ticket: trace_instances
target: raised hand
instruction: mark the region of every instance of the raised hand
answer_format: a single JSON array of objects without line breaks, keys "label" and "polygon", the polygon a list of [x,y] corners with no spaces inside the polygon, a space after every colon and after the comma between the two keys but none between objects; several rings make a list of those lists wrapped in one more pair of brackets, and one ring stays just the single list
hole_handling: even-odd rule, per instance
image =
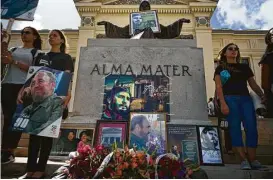
[{"label": "raised hand", "polygon": [[96,24],[98,25],[106,25],[107,22],[105,21],[101,21]]},{"label": "raised hand", "polygon": [[178,20],[181,22],[185,23],[189,23],[192,22],[188,19],[183,18]]}]

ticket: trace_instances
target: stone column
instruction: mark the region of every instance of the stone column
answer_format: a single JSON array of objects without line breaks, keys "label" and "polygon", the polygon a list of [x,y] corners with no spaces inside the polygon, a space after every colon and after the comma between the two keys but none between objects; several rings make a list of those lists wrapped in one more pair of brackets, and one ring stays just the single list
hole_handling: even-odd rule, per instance
[{"label": "stone column", "polygon": [[197,47],[202,48],[203,48],[204,67],[205,69],[206,89],[207,99],[214,96],[215,86],[213,81],[214,73],[214,59],[213,55],[212,36],[212,29],[209,27],[203,26],[199,26],[201,27],[196,27],[195,31],[196,33]]},{"label": "stone column", "polygon": [[91,15],[87,16],[82,16],[81,19],[81,25],[79,28],[79,34],[77,50],[76,59],[75,63],[73,80],[71,96],[71,100],[69,104],[69,112],[73,112],[74,98],[75,98],[76,84],[78,72],[79,59],[80,55],[80,51],[81,47],[86,47],[87,45],[87,40],[90,39],[96,38],[95,31],[95,15]]}]

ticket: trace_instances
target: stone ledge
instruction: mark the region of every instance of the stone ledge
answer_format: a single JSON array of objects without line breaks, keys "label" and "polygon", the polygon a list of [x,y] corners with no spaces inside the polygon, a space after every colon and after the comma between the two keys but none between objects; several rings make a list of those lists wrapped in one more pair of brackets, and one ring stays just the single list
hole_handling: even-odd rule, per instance
[{"label": "stone ledge", "polygon": [[[272,178],[273,176],[273,166],[269,166],[266,168],[262,170],[240,170],[240,165],[228,164],[230,165],[220,166],[201,166],[207,173],[210,179],[253,179],[260,178],[258,179],[267,178]],[[26,164],[27,162],[27,158],[16,158],[16,159],[15,163],[10,164],[6,165],[2,165],[1,170],[1,178],[5,178],[7,179],[19,177],[25,173]],[[61,166],[65,164],[64,162],[48,161],[48,164],[46,170],[47,178],[49,178],[53,173],[55,171]]]}]

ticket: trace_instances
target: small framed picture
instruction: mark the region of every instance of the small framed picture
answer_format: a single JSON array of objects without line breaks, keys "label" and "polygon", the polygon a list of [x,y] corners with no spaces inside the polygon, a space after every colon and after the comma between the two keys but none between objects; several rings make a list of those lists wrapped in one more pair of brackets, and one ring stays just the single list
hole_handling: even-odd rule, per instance
[{"label": "small framed picture", "polygon": [[221,139],[219,135],[219,130],[217,126],[197,126],[198,135],[199,143],[199,151],[201,163],[203,165],[224,165],[223,158],[222,150],[221,145]]},{"label": "small framed picture", "polygon": [[83,127],[85,126],[80,127],[73,125],[75,127],[64,127],[60,129],[59,137],[53,140],[53,144],[50,156],[60,157],[61,156],[67,159],[69,158],[69,154],[77,151],[77,147],[79,142],[82,141],[86,144],[90,145],[92,147],[95,129],[93,128]]},{"label": "small framed picture", "polygon": [[138,150],[145,150],[149,153],[152,153],[157,147],[157,154],[163,154],[167,152],[167,146],[166,148],[167,143],[166,132],[166,113],[131,113],[130,116],[130,120],[129,141],[129,145],[130,147],[134,147]]},{"label": "small framed picture", "polygon": [[93,146],[102,145],[106,147],[111,147],[115,142],[119,148],[124,148],[125,144],[127,144],[128,140],[128,122],[126,121],[99,120],[98,119],[96,126],[95,139],[93,144],[95,145]]},{"label": "small framed picture", "polygon": [[180,159],[182,160],[189,159],[195,163],[198,164],[200,163],[199,156],[199,152],[196,126],[194,125],[173,124],[167,124],[167,135],[168,147],[168,151],[174,154]]},{"label": "small framed picture", "polygon": [[138,31],[140,31],[146,28],[151,28],[154,33],[158,33],[161,32],[160,25],[158,19],[157,11],[155,10],[151,10],[153,11],[138,12],[134,12],[130,14],[130,34],[133,35],[138,34],[137,30]]}]

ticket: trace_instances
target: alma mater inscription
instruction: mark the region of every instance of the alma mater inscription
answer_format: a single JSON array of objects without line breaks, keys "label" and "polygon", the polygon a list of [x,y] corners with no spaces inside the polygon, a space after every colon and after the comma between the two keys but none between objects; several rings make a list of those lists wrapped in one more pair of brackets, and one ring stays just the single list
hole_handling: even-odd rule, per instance
[{"label": "alma mater inscription", "polygon": [[118,74],[123,75],[157,75],[162,76],[160,75],[173,76],[192,76],[189,69],[189,66],[185,65],[158,65],[154,68],[150,65],[142,65],[140,68],[140,72],[139,72],[130,65],[126,65],[118,64],[119,65],[114,64],[110,65],[110,68],[108,64],[94,64],[91,71],[90,75],[95,75],[93,74],[100,75]]}]

